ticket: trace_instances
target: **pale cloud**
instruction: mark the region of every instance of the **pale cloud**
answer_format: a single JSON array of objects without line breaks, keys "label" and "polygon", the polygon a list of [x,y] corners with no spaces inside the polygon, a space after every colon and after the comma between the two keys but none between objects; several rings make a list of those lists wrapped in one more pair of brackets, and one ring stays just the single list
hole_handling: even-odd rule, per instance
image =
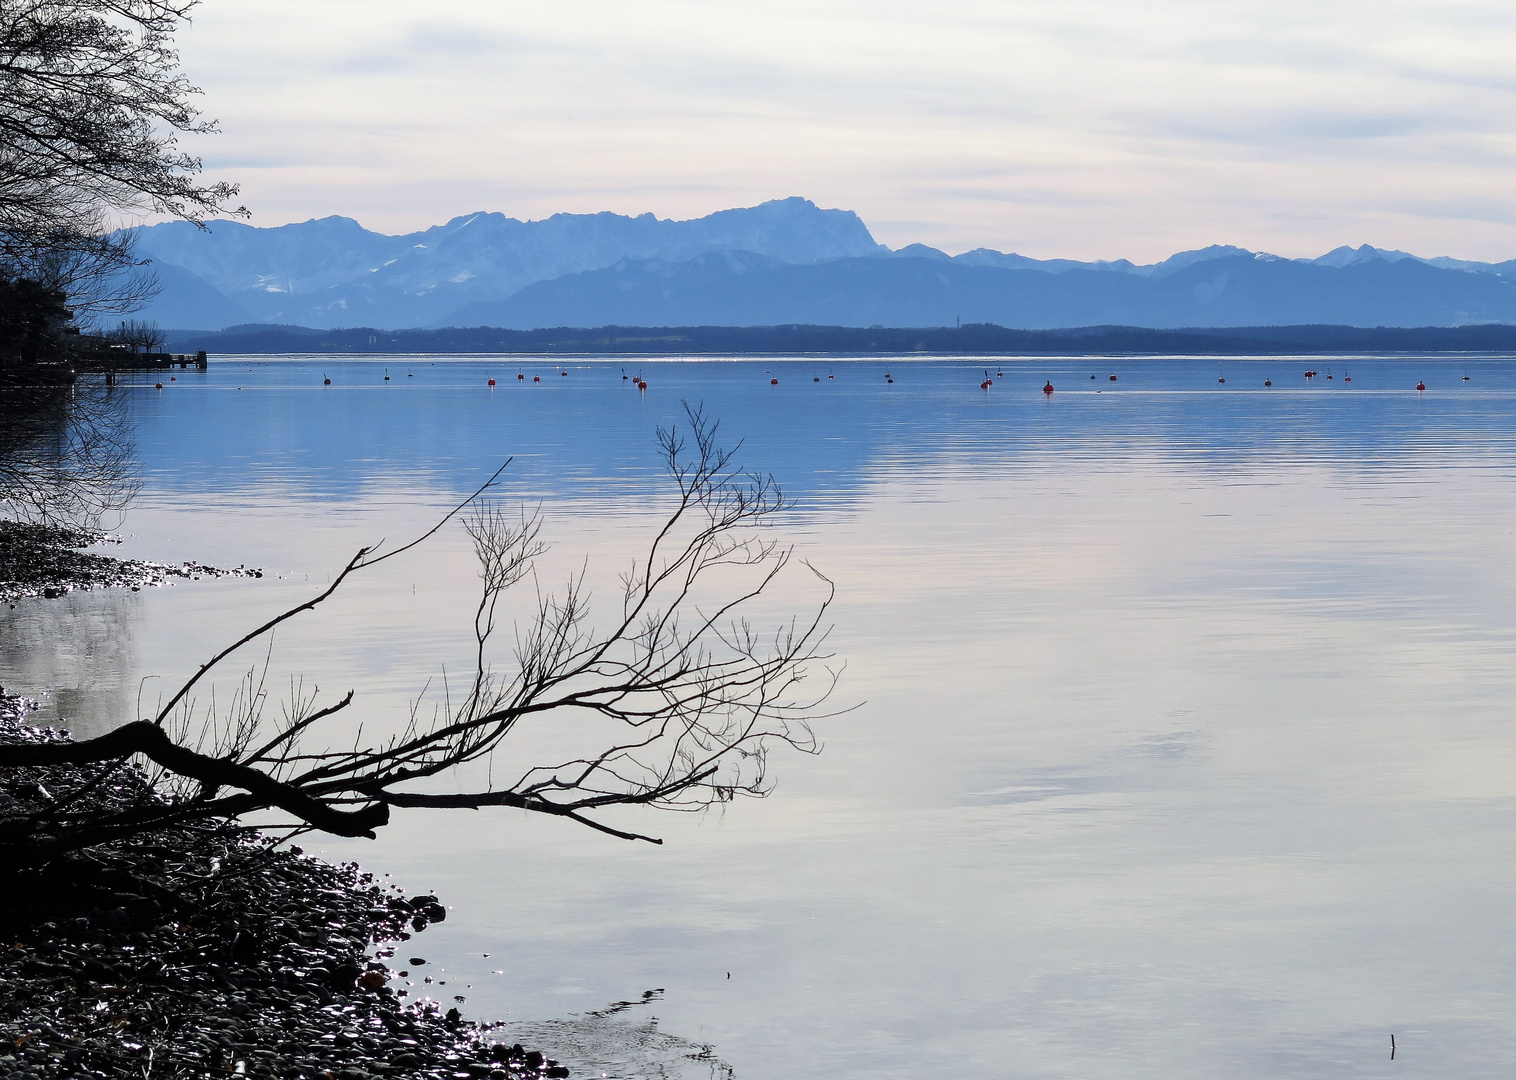
[{"label": "pale cloud", "polygon": [[225,134],[197,144],[216,176],[239,180],[259,225],[342,212],[388,232],[413,229],[480,208],[523,217],[603,210],[684,218],[795,193],[856,211],[892,246],[920,240],[954,251],[984,245],[1042,256],[1159,258],[1177,249],[1224,241],[1299,256],[1357,242],[1483,259],[1516,256],[1510,175],[1516,136],[1509,57],[1516,53],[1516,6],[1431,0],[1329,3],[1301,0],[978,2],[719,0],[465,0],[426,7],[393,1],[207,0],[182,42],[185,63]]}]

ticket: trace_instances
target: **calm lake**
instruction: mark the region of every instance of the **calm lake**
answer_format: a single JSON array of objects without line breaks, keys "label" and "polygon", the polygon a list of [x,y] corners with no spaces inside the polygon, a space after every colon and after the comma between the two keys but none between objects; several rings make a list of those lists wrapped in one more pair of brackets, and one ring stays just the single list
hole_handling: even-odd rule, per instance
[{"label": "calm lake", "polygon": [[[741,1080],[867,1078],[1510,1077],[1516,1063],[1516,362],[1490,359],[610,360],[213,358],[209,370],[129,388],[143,490],[119,523],[125,557],[263,567],[266,576],[20,602],[0,615],[0,683],[36,696],[83,735],[137,716],[223,642],[320,588],[360,545],[417,534],[510,456],[502,496],[544,506],[550,584],[581,567],[604,582],[644,545],[665,496],[653,432],[701,402],[754,468],[772,472],[797,504],[781,533],[839,588],[832,644],[847,668],[835,703],[859,708],[818,725],[821,755],[774,754],[775,794],[705,817],[627,813],[612,820],[665,838],[657,848],[514,812],[403,812],[378,840],[306,844],[441,896],[451,916],[406,945],[470,1016],[556,1025],[576,1075],[721,1077],[725,1061]],[[278,638],[270,665],[276,698],[296,676],[335,695],[354,687],[363,720],[396,724],[422,689],[468,670],[475,568],[464,532],[452,525]],[[657,990],[647,1003],[600,1018],[585,1015]]]}]

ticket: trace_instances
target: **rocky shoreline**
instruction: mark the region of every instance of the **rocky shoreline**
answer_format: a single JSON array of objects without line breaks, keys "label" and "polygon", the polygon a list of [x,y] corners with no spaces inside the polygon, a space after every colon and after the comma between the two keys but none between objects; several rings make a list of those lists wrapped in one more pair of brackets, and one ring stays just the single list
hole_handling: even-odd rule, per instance
[{"label": "rocky shoreline", "polygon": [[120,543],[119,539],[101,531],[0,519],[0,602],[12,604],[19,599],[29,597],[56,598],[73,591],[106,588],[128,588],[135,592],[145,587],[162,585],[174,578],[195,580],[206,577],[262,577],[262,570],[244,567],[225,569],[192,562],[173,564],[121,559],[82,550],[103,543]]},{"label": "rocky shoreline", "polygon": [[[374,1077],[515,1080],[568,1077],[570,1072],[534,1049],[490,1037],[495,1026],[469,1021],[445,1001],[408,999],[395,968],[425,964],[408,939],[447,914],[433,895],[409,896],[351,864],[332,865],[229,820],[212,825],[133,836],[31,871],[0,865],[0,1078],[219,1078],[231,1075],[299,1080],[367,1080]],[[143,773],[92,765],[42,770],[20,767],[0,770],[0,840],[7,819],[67,807],[67,813],[158,798]],[[25,723],[31,703],[0,691],[0,742],[56,740],[68,736]]]}]

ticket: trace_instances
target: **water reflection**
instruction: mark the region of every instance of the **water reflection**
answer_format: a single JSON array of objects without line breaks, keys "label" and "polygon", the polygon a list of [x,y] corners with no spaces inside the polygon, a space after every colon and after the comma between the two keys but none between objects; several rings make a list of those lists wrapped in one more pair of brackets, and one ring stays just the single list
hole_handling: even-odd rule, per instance
[{"label": "water reflection", "polygon": [[23,601],[0,609],[0,680],[7,688],[32,696],[42,705],[34,715],[38,722],[67,728],[82,738],[101,734],[136,717],[136,681],[141,666],[134,633],[143,604],[142,594],[123,590],[70,593],[56,599]]},{"label": "water reflection", "polygon": [[[1321,358],[1228,360],[1225,386],[1203,360],[1049,358],[996,362],[1006,374],[989,391],[979,390],[984,361],[928,360],[647,361],[638,368],[651,387],[642,394],[621,381],[619,363],[570,363],[567,377],[529,359],[342,361],[229,357],[161,392],[139,385],[137,407],[154,422],[145,426],[142,458],[158,490],[255,493],[273,484],[303,498],[342,499],[401,486],[470,491],[481,468],[516,455],[508,480],[518,494],[607,500],[656,486],[657,472],[645,450],[656,426],[678,419],[681,401],[701,402],[745,448],[745,457],[776,474],[802,503],[814,497],[835,506],[857,497],[882,470],[1118,468],[1129,456],[1222,472],[1321,465],[1358,472],[1439,465],[1442,455],[1508,455],[1516,444],[1516,366],[1497,360],[1386,358],[1352,361],[1352,384],[1303,379],[1306,367],[1329,368]],[[1115,364],[1122,377],[1114,386],[1088,380]],[[554,377],[534,385],[531,373],[550,370]],[[1040,392],[1045,379],[1059,387],[1050,399]]]},{"label": "water reflection", "polygon": [[[136,463],[130,391],[89,377],[63,386],[0,386],[0,518],[87,530],[117,526],[141,483]],[[84,735],[102,732],[132,717],[130,684],[139,667],[133,632],[140,599],[130,592],[106,592],[0,605],[0,683],[40,699],[39,721],[67,726]],[[0,557],[0,575],[9,570]]]},{"label": "water reflection", "polygon": [[0,517],[83,528],[98,528],[106,517],[124,512],[138,486],[129,391],[89,377],[74,383],[54,386],[0,386]]},{"label": "water reflection", "polygon": [[[657,495],[651,433],[687,399],[703,401],[802,502],[791,536],[839,585],[837,644],[864,709],[826,728],[820,758],[776,761],[777,795],[719,818],[633,821],[669,838],[664,849],[635,848],[502,814],[401,815],[376,844],[329,844],[453,905],[452,918],[426,932],[426,951],[475,1014],[542,1024],[661,986],[660,1028],[713,1048],[742,1077],[1189,1077],[1388,1077],[1388,1032],[1399,1036],[1395,1077],[1505,1077],[1516,1032],[1516,950],[1505,931],[1516,895],[1516,746],[1508,715],[1516,690],[1516,570],[1505,555],[1516,528],[1516,365],[1407,358],[1353,361],[1351,387],[1299,379],[1306,360],[1227,361],[1226,385],[1197,361],[1119,361],[1120,382],[1091,389],[1112,361],[1007,361],[1007,378],[982,392],[982,363],[893,361],[830,364],[838,379],[811,383],[818,360],[643,364],[646,395],[625,389],[616,364],[581,363],[534,390],[512,386],[519,361],[396,362],[390,385],[377,364],[308,364],[223,361],[165,391],[132,387],[147,482],[129,521],[132,555],[265,565],[264,581],[204,583],[143,595],[130,618],[142,673],[174,678],[229,632],[305,594],[362,542],[405,535],[509,453],[511,492],[542,499],[565,562],[614,567]],[[425,679],[467,661],[463,613],[477,588],[463,538],[439,533],[436,546],[281,642],[278,662],[359,692],[365,718],[401,716]]]}]

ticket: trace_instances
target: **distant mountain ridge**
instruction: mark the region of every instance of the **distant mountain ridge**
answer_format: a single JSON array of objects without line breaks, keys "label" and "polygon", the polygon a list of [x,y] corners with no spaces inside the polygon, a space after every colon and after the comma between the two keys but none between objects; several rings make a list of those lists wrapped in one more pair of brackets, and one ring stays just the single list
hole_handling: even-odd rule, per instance
[{"label": "distant mountain ridge", "polygon": [[1441,269],[1416,260],[1353,262],[1341,268],[1244,253],[1194,261],[1169,272],[1144,274],[1075,268],[1056,272],[971,265],[926,258],[851,258],[806,265],[784,265],[743,253],[719,253],[677,264],[627,260],[610,267],[535,283],[504,300],[470,305],[453,314],[448,325],[532,329],[537,327],[619,325],[669,326],[698,325],[755,326],[791,324],[903,327],[937,327],[980,322],[1027,330],[1106,325],[1157,328],[1322,324],[1358,326],[1446,326],[1516,322],[1516,284],[1493,274]]},{"label": "distant mountain ridge", "polygon": [[[470,302],[505,298],[532,282],[611,265],[625,258],[685,260],[713,251],[744,250],[795,263],[876,253],[881,250],[857,215],[849,211],[820,209],[805,199],[791,198],[680,221],[602,213],[586,215],[558,214],[541,221],[521,221],[496,213],[474,213],[417,233],[392,236],[367,231],[350,218],[332,217],[265,229],[234,222],[213,222],[205,231],[179,221],[138,229],[138,251],[154,263],[185,270],[223,297],[228,311],[195,327],[208,330],[249,320],[325,327],[360,325],[430,325]],[[176,327],[194,307],[180,301],[177,278],[145,316]]]},{"label": "distant mountain ridge", "polygon": [[1317,323],[1369,326],[1414,326],[1516,323],[1516,262],[1480,263],[1369,247],[1339,247],[1314,260],[1292,260],[1223,244],[1176,254],[1161,262],[1042,260],[980,247],[955,256],[918,243],[894,251],[876,242],[859,215],[792,197],[684,221],[612,214],[558,214],[538,222],[480,212],[414,233],[392,236],[368,231],[350,218],[330,217],[268,229],[217,221],[204,231],[179,221],[138,229],[139,250],[158,273],[164,291],[141,315],[173,328],[212,330],[247,323],[293,324],[315,328],[489,326],[726,325],[950,326],[961,320],[1028,329],[1107,324],[1157,328]]}]

